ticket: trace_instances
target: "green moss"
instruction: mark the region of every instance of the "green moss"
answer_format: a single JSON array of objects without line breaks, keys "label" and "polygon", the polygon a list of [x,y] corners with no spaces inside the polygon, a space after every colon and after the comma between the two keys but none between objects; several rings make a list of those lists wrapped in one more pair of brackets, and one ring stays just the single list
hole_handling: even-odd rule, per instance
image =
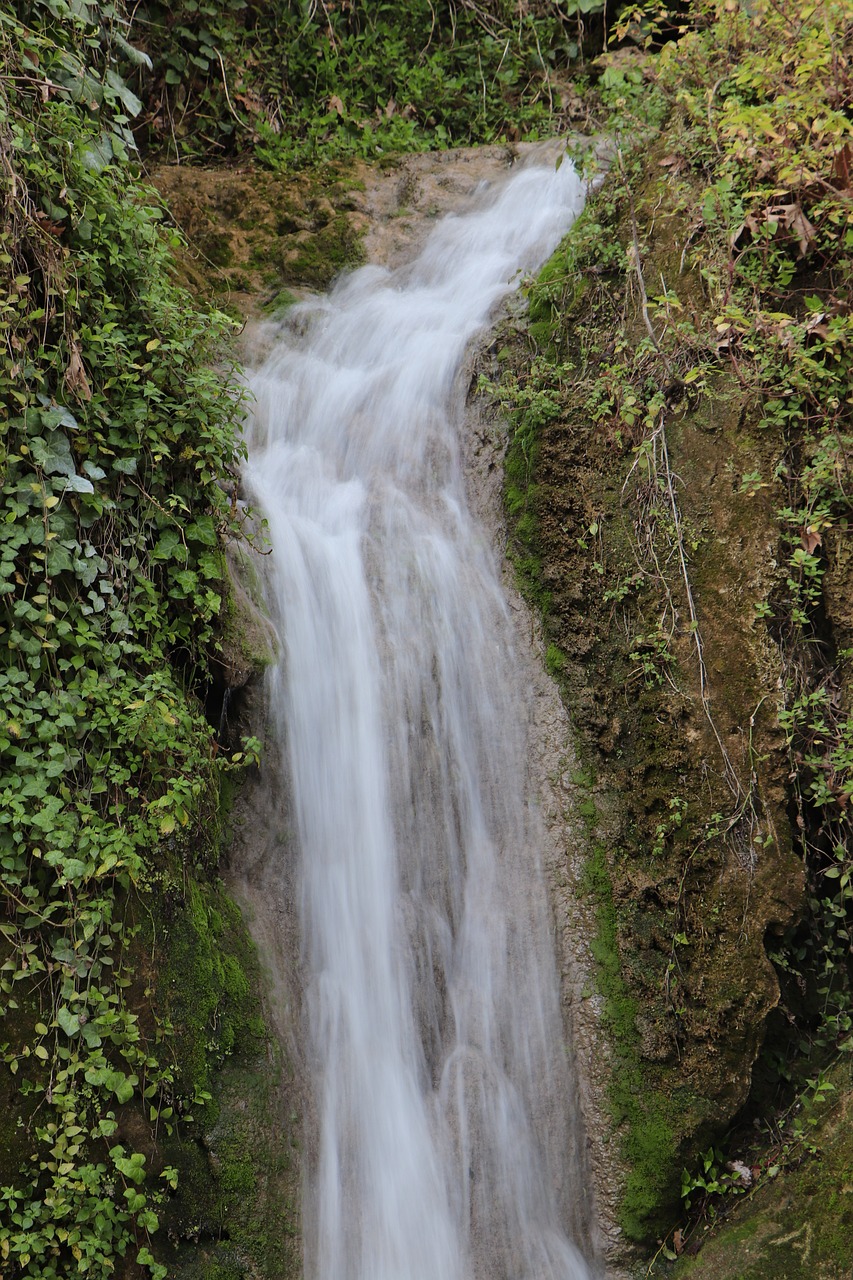
[{"label": "green moss", "polygon": [[549,644],[546,651],[545,660],[546,668],[551,675],[555,678],[559,677],[565,668],[566,662],[565,656],[560,648],[553,644]]},{"label": "green moss", "polygon": [[289,251],[280,260],[280,270],[284,282],[319,289],[327,289],[336,276],[346,269],[360,265],[364,260],[364,251],[361,238],[344,213],[336,216],[309,239],[300,243],[293,251]]},{"label": "green moss", "polygon": [[159,985],[159,997],[175,1028],[174,1046],[178,1077],[189,1098],[210,1089],[213,1071],[240,1045],[264,1035],[257,992],[257,963],[237,906],[225,893],[221,884],[208,885],[189,879],[180,908],[170,910],[171,919],[165,925],[164,954]]},{"label": "green moss", "polygon": [[216,1087],[216,1121],[206,1126],[201,1144],[176,1143],[166,1154],[179,1170],[179,1195],[168,1209],[165,1222],[172,1245],[168,1259],[172,1280],[213,1280],[224,1275],[255,1275],[283,1280],[301,1275],[297,1206],[298,1165],[296,1148],[282,1137],[290,1117],[283,1114],[281,1096],[281,1063],[266,1053],[253,1057],[240,1057],[220,1075]]},{"label": "green moss", "polygon": [[162,895],[154,921],[160,959],[159,1001],[172,1019],[176,1079],[182,1094],[194,1100],[192,1124],[184,1121],[162,1141],[162,1161],[178,1171],[178,1188],[162,1214],[168,1246],[160,1245],[172,1280],[219,1280],[223,1277],[254,1275],[285,1280],[300,1273],[297,1206],[298,1156],[292,1135],[294,1117],[289,1103],[286,1064],[267,1034],[262,1014],[258,960],[239,910],[220,882],[209,883],[189,877],[179,897],[176,888]]},{"label": "green moss", "polygon": [[640,1060],[636,1019],[638,1008],[624,981],[620,956],[617,918],[606,852],[600,845],[594,847],[585,868],[584,886],[596,903],[596,933],[591,945],[597,971],[597,985],[604,1002],[603,1018],[613,1047],[615,1059],[610,1092],[610,1106],[629,1170],[620,1209],[620,1224],[628,1240],[645,1241],[653,1231],[664,1225],[678,1198],[679,1188],[675,1164],[676,1141],[668,1115],[672,1106],[663,1095],[651,1088]]}]

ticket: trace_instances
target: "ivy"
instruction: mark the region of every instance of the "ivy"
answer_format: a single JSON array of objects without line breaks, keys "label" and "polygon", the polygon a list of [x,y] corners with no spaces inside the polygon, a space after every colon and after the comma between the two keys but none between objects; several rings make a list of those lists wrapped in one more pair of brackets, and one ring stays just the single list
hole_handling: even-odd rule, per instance
[{"label": "ivy", "polygon": [[183,1105],[170,1061],[168,1024],[154,1016],[144,1028],[131,1005],[134,903],[155,887],[167,866],[211,857],[220,773],[233,765],[218,753],[199,698],[222,604],[224,538],[239,531],[221,482],[238,460],[241,393],[227,359],[230,321],[199,310],[171,280],[171,247],[154,194],[139,187],[129,123],[141,105],[123,77],[123,67],[148,61],[128,40],[121,8],[78,0],[46,0],[0,15],[0,55],[11,72],[0,90],[0,163],[3,177],[0,264],[7,288],[0,309],[0,478],[0,886],[6,913],[0,928],[0,1053],[19,1120],[15,1144],[25,1153],[16,1182],[0,1189],[0,1258],[7,1277],[113,1276],[119,1258],[133,1259],[155,1280],[166,1277],[150,1239],[158,1227],[157,1204],[175,1186],[173,1169],[155,1178],[144,1153],[131,1149],[123,1116],[132,1105],[169,1133]]}]

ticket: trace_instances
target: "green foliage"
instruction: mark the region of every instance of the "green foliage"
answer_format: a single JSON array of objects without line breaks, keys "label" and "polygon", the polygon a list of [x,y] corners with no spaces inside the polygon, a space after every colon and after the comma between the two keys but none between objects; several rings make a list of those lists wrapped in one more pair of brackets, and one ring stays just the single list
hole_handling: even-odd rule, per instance
[{"label": "green foliage", "polygon": [[129,161],[129,117],[140,105],[114,68],[135,55],[116,27],[123,18],[113,6],[45,0],[1,18],[0,53],[12,72],[0,95],[0,148],[5,176],[0,261],[9,288],[0,309],[2,398],[0,556],[0,873],[8,953],[0,971],[3,1013],[11,1026],[1,1052],[26,1120],[31,1158],[1,1195],[0,1254],[8,1277],[110,1276],[119,1257],[133,1257],[156,1280],[166,1275],[149,1248],[164,1187],[120,1136],[123,1107],[144,1104],[168,1130],[174,1074],[157,1045],[169,1028],[142,1024],[129,1006],[129,903],[156,881],[158,861],[210,858],[221,760],[193,689],[202,678],[221,604],[222,540],[233,519],[218,482],[238,454],[239,394],[228,368],[212,371],[231,327],[224,317],[199,313],[170,280],[170,253],[152,197],[138,187]]},{"label": "green foliage", "polygon": [[535,137],[551,120],[555,105],[550,72],[577,55],[578,8],[601,10],[600,3],[532,5],[490,0],[481,5],[414,0],[402,7],[375,0],[307,6],[284,0],[265,6],[238,0],[185,0],[170,6],[151,0],[135,13],[134,26],[155,64],[153,78],[140,68],[138,89],[150,105],[145,121],[154,144],[177,157],[207,155],[248,148],[273,167],[344,156],[376,157],[388,152],[494,140],[510,131]]}]

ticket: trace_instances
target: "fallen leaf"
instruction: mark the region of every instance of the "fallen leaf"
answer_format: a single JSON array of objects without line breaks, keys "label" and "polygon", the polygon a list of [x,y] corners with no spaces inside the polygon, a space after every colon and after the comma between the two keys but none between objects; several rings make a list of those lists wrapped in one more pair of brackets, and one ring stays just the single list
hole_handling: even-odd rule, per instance
[{"label": "fallen leaf", "polygon": [[851,185],[851,176],[853,176],[853,152],[849,143],[845,143],[841,150],[834,156],[832,174],[841,189],[849,189]]},{"label": "fallen leaf", "polygon": [[328,111],[333,112],[342,117],[345,115],[344,105],[341,99],[338,95],[332,95],[328,102]]},{"label": "fallen leaf", "polygon": [[802,529],[801,540],[803,547],[809,555],[812,555],[816,549],[822,545],[822,539],[820,533],[811,526]]}]

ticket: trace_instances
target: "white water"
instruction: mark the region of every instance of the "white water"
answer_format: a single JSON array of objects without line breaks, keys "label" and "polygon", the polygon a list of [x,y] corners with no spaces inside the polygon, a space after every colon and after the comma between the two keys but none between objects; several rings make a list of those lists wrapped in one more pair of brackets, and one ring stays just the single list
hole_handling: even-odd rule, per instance
[{"label": "white water", "polygon": [[271,683],[272,714],[285,757],[298,845],[309,1052],[315,1086],[305,1213],[306,1276],[311,1280],[585,1280],[588,1273],[574,1240],[585,1240],[585,1177],[562,1026],[548,908],[538,857],[540,819],[525,794],[526,716],[495,556],[467,510],[461,452],[463,394],[458,375],[469,343],[519,276],[546,258],[582,205],[582,187],[570,165],[522,168],[465,215],[439,222],[417,262],[393,272],[368,266],[342,282],[328,298],[293,309],[271,355],[250,380],[257,402],[249,433],[248,487],[270,521],[271,589],[286,654]]}]

